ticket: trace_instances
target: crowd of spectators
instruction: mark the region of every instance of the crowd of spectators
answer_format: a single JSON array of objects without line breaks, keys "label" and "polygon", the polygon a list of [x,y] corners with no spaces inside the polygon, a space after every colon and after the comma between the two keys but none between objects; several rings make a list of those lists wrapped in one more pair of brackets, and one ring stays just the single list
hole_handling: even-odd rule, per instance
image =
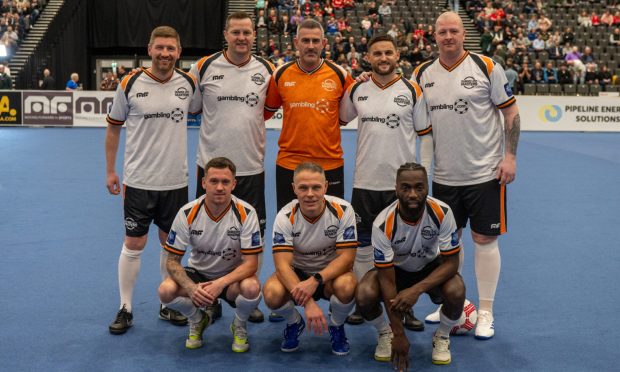
[{"label": "crowd of spectators", "polygon": [[0,56],[0,61],[8,61],[15,53],[24,39],[26,34],[35,23],[39,17],[42,8],[45,4],[46,0],[2,0],[0,8],[0,44],[6,48],[6,56]]},{"label": "crowd of spectators", "polygon": [[483,53],[493,58],[505,67],[510,82],[517,91],[523,92],[525,84],[583,84],[600,85],[602,89],[612,84],[620,66],[620,5],[614,1],[578,1],[574,0],[536,1],[531,0],[521,1],[506,0],[493,2],[487,1],[472,0],[465,3],[465,9],[481,34],[480,46]]},{"label": "crowd of spectators", "polygon": [[[436,56],[436,49],[433,26],[434,18],[439,15],[443,6],[437,6],[432,17],[422,23],[415,23],[413,19],[421,19],[412,14],[408,5],[414,1],[398,0],[364,1],[342,0],[307,1],[300,0],[273,0],[265,1],[259,0],[256,5],[256,24],[258,31],[257,54],[269,59],[277,66],[297,58],[292,40],[295,34],[297,25],[305,18],[314,18],[323,24],[328,43],[323,52],[323,57],[333,60],[355,76],[370,69],[370,64],[366,61],[367,43],[374,34],[387,33],[396,40],[400,54],[400,69],[404,76],[409,76],[417,65]],[[424,4],[430,12],[433,2],[421,0],[419,4]]]}]

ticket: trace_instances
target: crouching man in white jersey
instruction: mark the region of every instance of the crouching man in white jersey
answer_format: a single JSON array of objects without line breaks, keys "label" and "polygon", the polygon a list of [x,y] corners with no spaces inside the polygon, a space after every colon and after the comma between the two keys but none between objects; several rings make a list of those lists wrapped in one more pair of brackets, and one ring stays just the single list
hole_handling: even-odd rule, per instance
[{"label": "crouching man in white jersey", "polygon": [[[449,336],[451,330],[460,320],[465,298],[465,287],[458,270],[460,248],[456,224],[450,208],[445,203],[428,196],[428,181],[425,167],[415,163],[405,163],[397,170],[396,185],[396,201],[379,213],[373,224],[372,237],[376,268],[368,272],[358,285],[356,297],[357,306],[366,321],[374,326],[379,333],[378,344],[375,351],[375,359],[381,361],[391,360],[396,370],[407,370],[409,363],[409,343],[403,328],[403,314],[411,309],[423,293],[427,293],[435,304],[443,303],[439,326],[433,337],[432,360],[434,364],[450,364]],[[380,301],[384,302],[390,325],[382,314]]]},{"label": "crouching man in white jersey", "polygon": [[[357,244],[357,236],[354,210],[349,203],[339,198],[326,195],[327,183],[324,171],[317,163],[301,163],[296,167],[293,177],[293,188],[297,199],[284,206],[276,216],[273,231],[273,254],[276,271],[266,282],[264,288],[265,304],[276,313],[284,317],[287,323],[281,347],[282,352],[291,352],[299,348],[299,337],[305,327],[305,321],[294,306],[304,306],[305,315],[311,329],[318,335],[329,329],[333,353],[337,355],[345,355],[349,353],[349,345],[345,334],[344,323],[347,316],[353,308],[356,280],[352,270]],[[328,321],[316,301],[322,298],[330,301],[331,315]]]},{"label": "crouching man in white jersey", "polygon": [[[233,196],[232,192],[236,185],[235,175],[236,166],[227,158],[219,157],[211,160],[206,164],[203,184],[206,194],[182,207],[176,216],[164,247],[169,254],[166,266],[170,276],[162,282],[159,288],[160,299],[167,306],[180,312],[189,319],[190,326],[189,335],[186,341],[186,347],[191,349],[200,348],[203,344],[202,334],[211,322],[211,318],[201,307],[213,304],[219,297],[235,309],[235,317],[230,327],[233,335],[232,351],[237,352],[246,352],[249,348],[246,323],[251,312],[257,307],[261,299],[260,284],[256,274],[258,263],[258,254],[262,253],[262,242],[259,224],[256,212],[250,204]],[[181,260],[188,247],[192,248],[187,268],[181,267]]]}]

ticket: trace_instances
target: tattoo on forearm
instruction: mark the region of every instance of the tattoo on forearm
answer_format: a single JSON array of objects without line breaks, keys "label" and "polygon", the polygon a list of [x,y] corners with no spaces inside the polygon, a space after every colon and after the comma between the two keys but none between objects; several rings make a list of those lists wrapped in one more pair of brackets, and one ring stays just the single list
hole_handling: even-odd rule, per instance
[{"label": "tattoo on forearm", "polygon": [[166,268],[172,279],[182,287],[185,288],[189,284],[193,283],[189,278],[186,273],[181,263],[182,256],[180,255],[169,253],[166,263]]},{"label": "tattoo on forearm", "polygon": [[517,150],[520,133],[520,115],[516,114],[512,121],[512,125],[506,125],[505,128],[506,143],[507,151],[515,156],[517,154]]}]

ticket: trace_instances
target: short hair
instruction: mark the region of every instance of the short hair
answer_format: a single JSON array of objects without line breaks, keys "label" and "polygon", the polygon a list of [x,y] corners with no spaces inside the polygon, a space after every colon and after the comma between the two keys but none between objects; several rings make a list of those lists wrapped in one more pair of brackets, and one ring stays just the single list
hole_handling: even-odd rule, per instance
[{"label": "short hair", "polygon": [[230,23],[231,20],[241,20],[248,19],[251,21],[252,25],[252,29],[254,29],[254,21],[252,17],[247,13],[243,11],[239,11],[237,12],[232,13],[226,18],[225,30],[228,30]]},{"label": "short hair", "polygon": [[324,170],[319,164],[312,162],[302,162],[295,168],[293,176],[293,180],[295,180],[298,174],[304,171],[307,171],[321,174],[323,178],[325,178],[325,174]]},{"label": "short hair", "polygon": [[234,163],[229,159],[225,157],[215,157],[217,158],[212,158],[205,166],[204,171],[206,176],[208,169],[212,168],[219,169],[229,169],[232,173],[233,177],[237,176],[236,175],[236,167]]},{"label": "short hair", "polygon": [[387,34],[382,34],[374,36],[373,36],[369,42],[368,41],[367,48],[370,49],[374,43],[386,41],[392,43],[392,44],[396,50],[397,48],[397,44],[393,37]]},{"label": "short hair", "polygon": [[324,31],[323,27],[320,22],[317,21],[313,19],[305,19],[298,25],[297,30],[297,35],[299,35],[299,31],[302,29],[320,29],[323,36],[324,32]]},{"label": "short hair", "polygon": [[149,45],[153,45],[155,38],[161,37],[162,38],[175,38],[177,42],[178,47],[181,47],[180,37],[177,31],[173,28],[169,26],[159,26],[154,29],[151,34],[149,42]]},{"label": "short hair", "polygon": [[428,176],[427,173],[426,168],[420,164],[413,162],[408,162],[403,164],[402,164],[397,171],[397,181],[401,173],[402,173],[406,171],[414,171],[419,170],[423,172],[426,178]]}]

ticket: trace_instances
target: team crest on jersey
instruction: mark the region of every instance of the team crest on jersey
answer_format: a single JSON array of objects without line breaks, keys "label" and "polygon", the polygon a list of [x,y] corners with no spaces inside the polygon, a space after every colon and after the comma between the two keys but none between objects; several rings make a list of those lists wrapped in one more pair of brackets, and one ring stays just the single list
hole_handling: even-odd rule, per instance
[{"label": "team crest on jersey", "polygon": [[167,244],[170,245],[174,245],[176,238],[176,233],[174,230],[170,230],[169,235],[168,233]]},{"label": "team crest on jersey", "polygon": [[259,102],[259,97],[256,93],[252,92],[251,92],[247,94],[245,98],[245,103],[250,107],[255,107]]},{"label": "team crest on jersey", "polygon": [[454,231],[451,235],[451,244],[454,248],[455,247],[459,245],[459,242],[458,231]]},{"label": "team crest on jersey", "polygon": [[468,110],[468,103],[466,100],[462,99],[458,99],[454,104],[454,109],[457,113],[462,114],[466,113]]},{"label": "team crest on jersey", "polygon": [[504,89],[508,97],[512,97],[513,95],[512,89],[511,88],[509,84],[510,83],[506,83],[505,85],[504,83]]},{"label": "team crest on jersey", "polygon": [[331,238],[335,238],[337,235],[338,228],[334,225],[332,225],[325,229],[324,232],[325,236]]},{"label": "team crest on jersey", "polygon": [[179,123],[185,118],[184,111],[179,108],[175,108],[171,113],[170,116],[171,120],[172,120],[177,123]]},{"label": "team crest on jersey", "polygon": [[259,73],[255,73],[257,74],[252,75],[251,80],[253,82],[257,85],[262,85],[265,83],[265,79],[264,76]]},{"label": "team crest on jersey", "polygon": [[282,233],[274,232],[273,241],[273,243],[274,245],[279,244],[283,244],[285,243],[285,239]]},{"label": "team crest on jersey", "polygon": [[187,89],[184,87],[179,87],[175,92],[175,96],[180,99],[183,100],[187,99],[189,96],[190,95],[188,89]]},{"label": "team crest on jersey", "polygon": [[394,129],[400,126],[400,119],[398,115],[394,114],[389,114],[386,119],[386,123],[385,123],[388,128]]},{"label": "team crest on jersey", "polygon": [[400,95],[394,98],[394,103],[395,103],[399,106],[403,107],[407,106],[411,104],[411,102],[408,97],[407,97],[403,95]]},{"label": "team crest on jersey", "polygon": [[322,88],[327,91],[332,91],[336,89],[336,84],[334,80],[330,79],[327,79],[322,82]]},{"label": "team crest on jersey", "polygon": [[383,252],[376,248],[374,250],[374,260],[377,261],[385,261],[385,256]]},{"label": "team crest on jersey", "polygon": [[233,260],[236,256],[237,253],[236,252],[234,248],[229,248],[231,247],[224,249],[221,256],[225,261],[229,261]]},{"label": "team crest on jersey", "polygon": [[253,233],[251,239],[251,244],[252,246],[256,246],[260,245],[260,233],[261,232],[257,231]]},{"label": "team crest on jersey", "polygon": [[421,235],[423,238],[428,240],[432,239],[438,235],[436,231],[429,226],[425,226],[422,230]]},{"label": "team crest on jersey", "polygon": [[231,238],[233,240],[239,240],[240,235],[240,231],[234,226],[233,226],[228,229],[227,236]]},{"label": "team crest on jersey", "polygon": [[461,81],[461,86],[467,89],[471,89],[477,86],[478,84],[477,80],[473,77],[471,76],[469,76],[467,77]]},{"label": "team crest on jersey", "polygon": [[356,238],[355,235],[355,227],[353,226],[349,226],[351,227],[346,228],[343,234],[343,239],[346,240],[351,240]]}]

